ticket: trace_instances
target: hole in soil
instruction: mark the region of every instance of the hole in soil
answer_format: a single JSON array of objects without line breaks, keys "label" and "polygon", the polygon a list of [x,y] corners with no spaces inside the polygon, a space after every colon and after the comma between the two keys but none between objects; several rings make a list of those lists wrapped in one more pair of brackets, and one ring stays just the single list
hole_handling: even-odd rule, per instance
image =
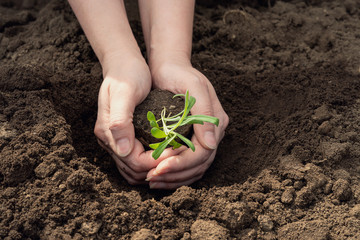
[{"label": "hole in soil", "polygon": [[[218,89],[219,95],[224,107],[230,118],[230,125],[226,131],[226,135],[221,144],[214,162],[201,180],[192,186],[196,188],[215,186],[225,186],[243,182],[250,176],[255,176],[263,169],[269,167],[276,167],[278,155],[289,154],[286,142],[295,138],[305,151],[309,151],[309,157],[314,157],[316,149],[319,143],[319,135],[317,131],[318,124],[311,120],[313,110],[324,104],[329,104],[336,95],[345,89],[357,89],[349,86],[354,84],[346,79],[345,73],[339,73],[332,71],[319,74],[319,69],[313,71],[276,73],[270,75],[257,77],[257,81],[255,84],[251,76],[243,76],[238,79],[249,79],[248,81],[236,82],[237,87],[225,86],[215,81],[215,88]],[[121,178],[109,156],[97,143],[93,131],[96,118],[97,94],[98,86],[88,86],[89,82],[77,86],[61,84],[54,89],[55,102],[72,129],[73,144],[79,156],[87,158],[91,163],[96,165],[108,175],[114,185],[120,188],[135,188],[126,184],[125,180]],[[347,90],[348,95],[340,94],[344,101],[350,102],[355,90]],[[304,85],[301,79],[296,77],[300,75],[306,77],[311,80]],[[147,194],[153,195],[164,194],[152,191]],[[328,85],[330,77],[333,85]],[[220,75],[219,79],[227,78]],[[93,89],[90,93],[87,89]],[[142,196],[147,199],[147,195]]]}]

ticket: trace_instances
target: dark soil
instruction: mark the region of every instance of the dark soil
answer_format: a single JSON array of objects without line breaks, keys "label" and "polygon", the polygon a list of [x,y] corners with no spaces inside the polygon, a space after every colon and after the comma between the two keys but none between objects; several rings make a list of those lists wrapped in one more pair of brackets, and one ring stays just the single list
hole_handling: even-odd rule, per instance
[{"label": "dark soil", "polygon": [[[201,1],[197,2],[194,28],[193,65],[204,73],[212,82],[224,107],[230,118],[230,123],[213,164],[202,179],[195,184],[172,191],[149,190],[148,186],[131,186],[120,176],[110,157],[97,143],[93,133],[97,107],[97,93],[102,80],[100,65],[66,1],[54,0],[1,0],[0,6],[0,239],[268,239],[360,239],[360,38],[360,2],[356,0],[260,1]],[[130,0],[128,6],[131,25],[143,51],[144,47],[136,6]]]}]

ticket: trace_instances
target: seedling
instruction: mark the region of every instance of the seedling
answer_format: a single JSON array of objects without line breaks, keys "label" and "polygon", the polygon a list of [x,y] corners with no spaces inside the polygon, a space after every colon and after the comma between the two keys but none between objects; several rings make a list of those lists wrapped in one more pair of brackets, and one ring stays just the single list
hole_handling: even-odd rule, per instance
[{"label": "seedling", "polygon": [[149,110],[147,114],[147,118],[152,128],[151,131],[152,136],[158,139],[165,139],[161,142],[157,143],[149,144],[149,147],[155,150],[152,154],[152,156],[155,160],[159,158],[162,153],[169,144],[174,149],[181,147],[183,145],[178,141],[180,140],[184,143],[193,151],[195,151],[195,147],[191,140],[180,134],[174,131],[179,127],[188,124],[204,124],[204,122],[208,122],[218,126],[219,122],[219,119],[215,117],[204,115],[189,115],[191,109],[194,105],[196,101],[195,97],[189,96],[189,91],[187,90],[185,94],[177,94],[172,97],[185,97],[185,102],[184,109],[180,112],[175,115],[171,116],[170,112],[167,116],[167,110],[165,106],[161,112],[161,118],[156,121],[155,115]]}]

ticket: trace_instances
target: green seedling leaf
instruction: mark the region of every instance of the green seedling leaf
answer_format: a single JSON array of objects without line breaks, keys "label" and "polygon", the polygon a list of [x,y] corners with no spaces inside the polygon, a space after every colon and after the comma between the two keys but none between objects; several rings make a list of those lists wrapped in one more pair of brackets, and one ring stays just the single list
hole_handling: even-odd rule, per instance
[{"label": "green seedling leaf", "polygon": [[150,126],[154,128],[160,128],[157,122],[155,121],[150,121]]},{"label": "green seedling leaf", "polygon": [[185,96],[185,102],[184,113],[182,117],[183,118],[185,118],[187,115],[189,111],[189,92],[187,89]]},{"label": "green seedling leaf", "polygon": [[203,125],[204,123],[205,122],[200,120],[194,119],[187,119],[185,120],[179,125],[182,126],[190,124],[199,124]]},{"label": "green seedling leaf", "polygon": [[191,115],[186,118],[181,125],[181,126],[187,124],[195,124],[195,123],[199,124],[203,124],[204,123],[202,122],[208,122],[213,124],[217,126],[219,125],[219,119],[215,117],[204,115]]},{"label": "green seedling leaf", "polygon": [[[188,101],[187,113],[185,113],[186,118],[194,104],[195,104],[196,100],[194,97],[190,96],[189,103]],[[173,116],[168,118],[163,118],[167,121],[179,121],[181,119],[180,115],[184,113],[184,110],[179,113]],[[182,93],[181,95],[183,95]]]},{"label": "green seedling leaf", "polygon": [[164,132],[158,128],[154,127],[151,129],[151,132],[152,136],[159,139],[165,138],[168,136],[164,133],[166,132]]},{"label": "green seedling leaf", "polygon": [[187,144],[189,148],[191,148],[193,152],[195,151],[195,147],[194,145],[189,139],[178,133],[175,133],[177,137],[179,137],[183,142]]},{"label": "green seedling leaf", "polygon": [[173,149],[176,149],[182,146],[183,145],[179,143],[175,140],[171,141],[169,145],[173,146]]},{"label": "green seedling leaf", "polygon": [[156,122],[156,119],[154,114],[150,111],[148,111],[147,114],[147,118],[149,122],[154,121]]},{"label": "green seedling leaf", "polygon": [[149,147],[155,150],[156,149],[159,147],[160,143],[155,143],[153,144],[149,144]]},{"label": "green seedling leaf", "polygon": [[171,137],[166,139],[162,142],[159,145],[154,151],[152,154],[152,156],[155,160],[158,159],[169,143],[175,139],[176,135],[175,134]]},{"label": "green seedling leaf", "polygon": [[180,96],[181,97],[185,97],[185,95],[183,94],[177,94],[172,97],[175,98]]},{"label": "green seedling leaf", "polygon": [[154,114],[150,111],[148,111],[147,114],[147,118],[150,123],[151,127],[153,127],[160,128],[157,122]]},{"label": "green seedling leaf", "polygon": [[186,117],[188,112],[187,108],[188,110],[189,100],[188,102],[189,98],[189,92],[187,89],[185,96],[185,103],[184,110],[183,114],[180,119],[176,124],[171,130],[172,133],[183,121]]},{"label": "green seedling leaf", "polygon": [[186,94],[177,94],[172,97],[174,98],[179,96],[184,97],[185,97],[185,105],[184,110],[180,113],[174,116],[178,116],[182,113],[184,112],[186,113],[182,115],[185,117],[189,114],[189,113],[191,109],[194,105],[196,101],[195,97],[189,96],[189,92],[187,89]]},{"label": "green seedling leaf", "polygon": [[191,109],[194,105],[196,103],[196,99],[194,97],[190,96],[188,104],[188,109],[187,110],[186,117],[188,115]]}]

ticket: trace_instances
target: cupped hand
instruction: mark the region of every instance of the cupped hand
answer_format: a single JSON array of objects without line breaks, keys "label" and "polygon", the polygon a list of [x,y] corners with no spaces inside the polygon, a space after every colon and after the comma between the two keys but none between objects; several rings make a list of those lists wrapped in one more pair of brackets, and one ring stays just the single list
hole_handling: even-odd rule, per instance
[{"label": "cupped hand", "polygon": [[191,140],[195,146],[195,153],[190,149],[183,150],[176,155],[164,158],[160,163],[147,174],[147,181],[149,181],[150,188],[163,189],[174,189],[183,185],[188,185],[200,179],[212,163],[214,159],[218,145],[225,134],[225,130],[229,122],[229,118],[223,109],[214,89],[209,80],[200,72],[191,66],[190,61],[185,59],[172,59],[159,65],[153,64],[152,69],[153,85],[157,88],[168,90],[176,94],[182,93],[183,95],[188,89],[190,95],[196,98],[196,102],[191,111],[192,115],[197,115],[197,114],[213,116],[219,118],[219,126],[217,127],[209,123],[202,125],[194,124],[194,134]]},{"label": "cupped hand", "polygon": [[[151,87],[151,78],[148,66],[143,59],[129,58],[125,60],[114,57],[102,63],[104,79],[99,92],[98,103],[98,112],[94,132],[98,139],[99,144],[108,151],[116,163],[118,169],[122,176],[131,184],[143,184],[149,170],[157,166],[160,161],[155,161],[151,156],[151,152],[146,152],[140,142],[135,138],[134,127],[132,122],[134,109],[139,104],[145,99],[149,92]],[[164,154],[162,158],[171,156],[172,151],[168,149]]]}]

